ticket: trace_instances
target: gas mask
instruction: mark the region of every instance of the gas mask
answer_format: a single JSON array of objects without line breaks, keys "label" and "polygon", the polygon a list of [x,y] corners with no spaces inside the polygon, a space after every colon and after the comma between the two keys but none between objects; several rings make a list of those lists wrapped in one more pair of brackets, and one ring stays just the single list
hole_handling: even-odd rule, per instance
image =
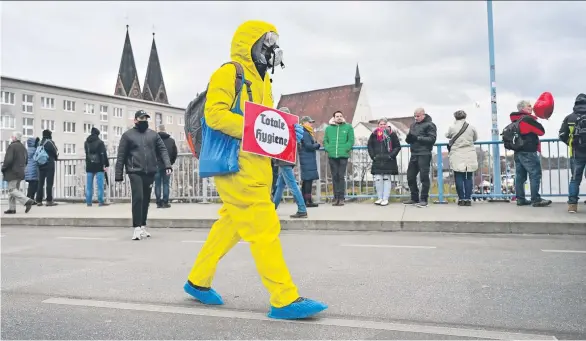
[{"label": "gas mask", "polygon": [[261,37],[253,46],[251,51],[252,59],[263,79],[267,68],[271,68],[274,75],[275,66],[279,65],[283,68],[285,67],[283,60],[283,50],[279,48],[278,41],[279,37],[277,33],[273,32],[268,32]]}]

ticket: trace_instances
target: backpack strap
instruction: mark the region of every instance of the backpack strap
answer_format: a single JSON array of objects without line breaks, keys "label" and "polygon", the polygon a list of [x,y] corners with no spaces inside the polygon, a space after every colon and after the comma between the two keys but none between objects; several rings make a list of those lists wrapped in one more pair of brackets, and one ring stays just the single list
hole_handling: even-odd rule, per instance
[{"label": "backpack strap", "polygon": [[232,102],[232,107],[233,107],[238,96],[242,89],[243,83],[246,84],[247,90],[248,100],[252,102],[253,100],[251,88],[251,82],[245,79],[243,69],[240,63],[232,61],[225,63],[222,65],[230,64],[234,65],[236,69],[235,88],[236,92],[234,93],[236,94],[233,104]]}]

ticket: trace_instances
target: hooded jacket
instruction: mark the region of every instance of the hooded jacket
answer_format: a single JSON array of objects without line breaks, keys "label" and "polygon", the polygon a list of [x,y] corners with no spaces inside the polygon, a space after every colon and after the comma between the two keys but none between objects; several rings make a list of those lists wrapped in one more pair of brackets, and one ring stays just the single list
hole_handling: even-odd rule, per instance
[{"label": "hooded jacket", "polygon": [[574,143],[573,136],[576,123],[579,117],[586,115],[586,94],[582,93],[576,97],[575,104],[573,108],[573,113],[565,117],[560,128],[559,133],[559,137],[561,141],[568,145],[569,149],[569,156],[584,160],[586,157],[586,148],[577,148]]},{"label": "hooded jacket", "polygon": [[[171,165],[173,165],[176,161],[178,154],[178,150],[175,141],[168,133],[164,132],[160,132],[158,133],[166,147]],[[163,161],[164,160],[159,159],[158,161],[158,165],[159,169],[165,169],[165,165]]]},{"label": "hooded jacket", "polygon": [[511,122],[516,122],[514,121],[521,120],[519,126],[521,137],[524,143],[523,149],[519,151],[524,152],[541,152],[539,137],[545,135],[545,130],[543,126],[538,122],[536,117],[522,112],[514,112],[510,114],[510,118]]},{"label": "hooded jacket", "polygon": [[324,140],[324,148],[327,153],[329,158],[350,158],[350,153],[355,142],[354,131],[353,127],[345,121],[338,125],[332,117],[329,122],[329,126],[325,129]]},{"label": "hooded jacket", "polygon": [[298,153],[300,166],[301,180],[304,181],[308,181],[315,180],[319,179],[319,174],[316,155],[317,151],[321,147],[319,143],[317,143],[315,139],[310,132],[305,126],[304,128],[303,137],[298,146]]},{"label": "hooded jacket", "polygon": [[410,144],[411,155],[415,156],[426,155],[430,155],[437,138],[437,129],[430,116],[426,114],[423,120],[420,122],[415,121],[411,126],[408,134],[405,140],[406,143]]},{"label": "hooded jacket", "polygon": [[36,151],[37,145],[38,147],[37,140],[38,138],[31,137],[27,139],[27,151],[28,161],[27,166],[25,170],[25,181],[38,181],[38,165],[36,161],[35,161],[33,157]]},{"label": "hooded jacket", "polygon": [[[95,173],[104,171],[104,167],[105,168],[110,166],[109,162],[106,148],[104,143],[99,137],[99,131],[94,128],[91,133],[87,138],[84,144],[86,168],[86,173]],[[92,159],[100,161],[98,162],[92,162]]]},{"label": "hooded jacket", "polygon": [[55,161],[57,161],[59,156],[58,149],[56,145],[52,139],[52,132],[49,130],[44,130],[42,134],[43,137],[38,146],[43,146],[49,158],[47,163],[37,166],[42,170],[53,168],[55,167]]}]

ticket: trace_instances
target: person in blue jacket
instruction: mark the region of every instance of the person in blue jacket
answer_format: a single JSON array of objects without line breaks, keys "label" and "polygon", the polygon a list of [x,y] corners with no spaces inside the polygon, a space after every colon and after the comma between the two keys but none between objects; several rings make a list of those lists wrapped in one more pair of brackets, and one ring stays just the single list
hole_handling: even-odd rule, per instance
[{"label": "person in blue jacket", "polygon": [[38,185],[39,172],[37,163],[33,157],[38,146],[40,141],[39,137],[31,137],[27,139],[27,144],[28,162],[25,171],[25,180],[28,184],[27,191],[27,197],[35,201],[35,195],[37,191]]},{"label": "person in blue jacket", "polygon": [[321,145],[316,142],[313,124],[315,122],[310,116],[305,116],[301,118],[300,123],[303,128],[303,137],[299,144],[299,151],[298,153],[300,165],[302,183],[301,190],[305,203],[305,207],[318,207],[318,204],[313,202],[312,197],[312,191],[313,181],[319,179],[319,173],[317,163],[317,151],[320,149]]}]

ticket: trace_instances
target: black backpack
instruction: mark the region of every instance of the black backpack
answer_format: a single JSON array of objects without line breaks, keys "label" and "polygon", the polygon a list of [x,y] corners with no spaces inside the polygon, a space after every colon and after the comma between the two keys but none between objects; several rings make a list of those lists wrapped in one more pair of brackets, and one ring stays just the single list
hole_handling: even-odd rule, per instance
[{"label": "black backpack", "polygon": [[578,115],[575,124],[573,134],[572,145],[577,149],[586,151],[586,115]]},{"label": "black backpack", "polygon": [[504,128],[501,134],[502,138],[505,149],[509,150],[518,151],[522,150],[524,146],[524,142],[520,130],[520,125],[522,118],[511,123]]},{"label": "black backpack", "polygon": [[102,163],[101,154],[100,152],[91,152],[89,146],[90,145],[86,143],[86,153],[88,160],[90,164],[99,165],[103,164]]},{"label": "black backpack", "polygon": [[[202,121],[204,117],[204,110],[207,97],[207,87],[202,93],[198,94],[196,98],[190,102],[185,111],[185,123],[184,128],[188,145],[193,155],[199,159],[200,152],[202,144]],[[238,62],[231,61],[221,65],[231,64],[236,67],[235,90],[234,102],[238,97],[238,95],[242,89],[244,82],[247,86],[248,98],[252,101],[252,95],[250,87],[251,82],[247,80],[243,82],[244,78],[244,72],[242,67]],[[235,105],[233,101],[231,108]]]}]

